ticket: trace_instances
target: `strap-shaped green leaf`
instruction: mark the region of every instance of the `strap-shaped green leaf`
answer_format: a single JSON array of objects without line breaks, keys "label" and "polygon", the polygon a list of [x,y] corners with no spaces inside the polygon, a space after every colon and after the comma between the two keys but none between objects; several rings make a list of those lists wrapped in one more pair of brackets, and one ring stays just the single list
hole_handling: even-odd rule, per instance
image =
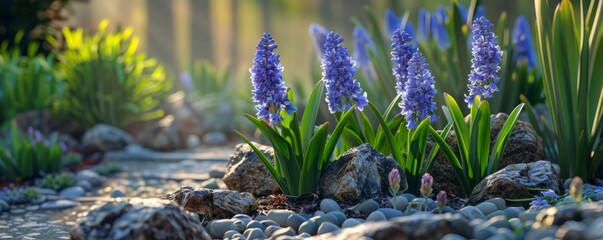
[{"label": "strap-shaped green leaf", "polygon": [[328,136],[329,124],[325,123],[319,128],[310,141],[309,146],[305,153],[306,159],[305,157],[304,162],[300,176],[299,187],[299,195],[316,192],[316,188],[322,172],[322,159],[324,155],[325,148],[324,147],[327,141]]},{"label": "strap-shaped green leaf", "polygon": [[327,164],[330,159],[334,149],[349,119],[352,115],[355,106],[353,106],[343,114],[332,133],[327,142],[324,154],[322,160],[321,167]]},{"label": "strap-shaped green leaf", "polygon": [[[491,118],[490,113],[491,113],[488,101],[482,101],[479,106],[478,111],[478,115],[481,115],[476,118],[471,135],[472,140],[471,149],[476,149],[477,150],[475,154],[476,159],[474,159],[474,176],[478,182],[475,184],[477,185],[485,175],[489,159],[490,145],[490,136]],[[472,153],[475,150],[471,150]]]},{"label": "strap-shaped green leaf", "polygon": [[464,119],[464,116],[461,111],[457,103],[451,95],[444,93],[445,103],[450,114],[453,123],[456,136],[459,148],[459,152],[461,160],[461,164],[463,164],[463,168],[467,168],[468,160],[468,148],[470,143],[469,140],[469,130],[467,125]]},{"label": "strap-shaped green leaf", "polygon": [[421,172],[419,171],[423,169],[423,163],[426,149],[428,133],[429,133],[430,121],[427,117],[419,124],[417,128],[413,131],[409,148],[408,157],[407,161],[412,161],[411,174],[414,175],[422,176]]},{"label": "strap-shaped green leaf", "polygon": [[385,138],[389,144],[390,146],[391,151],[394,158],[401,166],[405,166],[405,161],[402,154],[401,149],[399,149],[395,139],[387,124],[379,112],[379,111],[375,105],[369,102],[369,106],[373,113],[375,115],[379,122],[382,127]]},{"label": "strap-shaped green leaf", "polygon": [[470,194],[473,189],[470,186],[468,178],[468,174],[465,169],[461,166],[461,164],[459,160],[449,146],[441,136],[431,127],[429,130],[432,136],[440,147],[446,157],[453,167],[456,173],[456,175],[462,188],[464,193]]},{"label": "strap-shaped green leaf", "polygon": [[490,158],[487,169],[486,174],[495,172],[498,168],[499,162],[503,154],[506,143],[512,132],[514,128],[520,113],[523,108],[524,104],[522,103],[516,107],[511,113],[497,136],[493,150],[490,154]]},{"label": "strap-shaped green leaf", "polygon": [[320,80],[314,87],[306,106],[306,107],[303,113],[300,129],[301,131],[301,136],[302,146],[308,146],[314,131],[314,128],[320,104],[321,98],[323,94],[324,88],[324,83]]},{"label": "strap-shaped green leaf", "polygon": [[357,111],[358,115],[359,115],[362,122],[363,130],[363,134],[366,143],[374,143],[375,136],[374,129],[370,121],[364,112]]}]

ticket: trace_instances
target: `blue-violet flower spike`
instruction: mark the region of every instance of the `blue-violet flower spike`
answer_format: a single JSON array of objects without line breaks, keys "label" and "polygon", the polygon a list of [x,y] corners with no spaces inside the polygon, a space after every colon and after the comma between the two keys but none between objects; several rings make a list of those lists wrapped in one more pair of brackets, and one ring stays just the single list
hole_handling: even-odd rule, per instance
[{"label": "blue-violet flower spike", "polygon": [[430,23],[431,19],[430,14],[426,9],[422,8],[420,10],[419,8],[418,19],[418,29],[417,38],[419,42],[426,42],[428,41],[430,37],[430,33],[431,25]]},{"label": "blue-violet flower spike", "polygon": [[396,30],[400,29],[401,20],[392,9],[387,9],[385,15],[384,27],[386,32],[386,35],[389,39],[393,35]]},{"label": "blue-violet flower spike", "polygon": [[360,26],[356,26],[353,33],[354,41],[355,45],[354,58],[358,66],[369,80],[376,79],[377,75],[370,58],[369,53],[369,49],[375,54],[377,53],[375,44],[370,37],[366,29]]},{"label": "blue-violet flower spike", "polygon": [[471,106],[474,102],[474,98],[478,96],[485,98],[491,98],[494,92],[498,91],[497,84],[499,80],[497,73],[500,68],[502,53],[498,44],[496,36],[492,32],[493,24],[483,16],[474,21],[471,27],[472,39],[472,53],[473,57],[472,62],[472,69],[469,75],[469,82],[468,86],[469,90],[469,94],[465,96],[465,101]]},{"label": "blue-violet flower spike", "polygon": [[405,88],[405,84],[408,78],[408,62],[412,57],[415,52],[417,52],[417,48],[412,45],[412,38],[407,32],[403,32],[399,29],[394,32],[392,36],[392,53],[391,51],[393,65],[392,70],[394,75],[396,79],[396,89],[399,94],[403,93]]},{"label": "blue-violet flower spike", "polygon": [[253,96],[253,101],[256,103],[257,117],[267,122],[272,125],[279,124],[283,118],[280,115],[281,110],[285,110],[290,115],[297,109],[289,99],[287,93],[288,89],[284,84],[282,77],[283,68],[280,63],[279,54],[273,52],[277,47],[270,33],[265,33],[258,43],[256,55],[253,61],[253,65],[250,69],[251,77],[253,88],[252,92]]},{"label": "blue-violet flower spike", "polygon": [[368,105],[368,101],[366,97],[366,93],[360,88],[360,84],[354,79],[355,73],[354,62],[352,61],[347,49],[340,44],[344,41],[338,34],[332,32],[328,34],[325,45],[325,53],[322,60],[323,78],[326,89],[326,100],[331,113],[347,111],[354,104],[356,104],[356,108],[361,110]]},{"label": "blue-violet flower spike", "polygon": [[514,47],[513,57],[517,62],[518,65],[526,62],[528,69],[532,69],[536,64],[536,54],[532,39],[530,28],[529,24],[525,16],[519,16],[516,21],[514,27],[512,38],[512,42]]},{"label": "blue-violet flower spike", "polygon": [[314,23],[310,25],[309,29],[314,45],[316,49],[319,54],[319,59],[321,59],[324,54],[324,45],[326,41],[326,38],[329,32],[328,33],[327,29],[322,26]]},{"label": "blue-violet flower spike", "polygon": [[450,38],[447,31],[446,32],[445,23],[447,19],[447,14],[444,8],[441,7],[431,15],[431,32],[436,42],[438,49],[442,51],[450,48],[451,44]]},{"label": "blue-violet flower spike", "polygon": [[405,88],[402,94],[402,101],[399,105],[406,118],[407,123],[406,127],[409,129],[415,129],[420,121],[429,118],[431,122],[437,120],[435,113],[436,105],[433,99],[436,93],[434,79],[428,68],[429,66],[423,55],[417,51],[408,62],[408,66],[407,70],[408,74],[405,84]]}]

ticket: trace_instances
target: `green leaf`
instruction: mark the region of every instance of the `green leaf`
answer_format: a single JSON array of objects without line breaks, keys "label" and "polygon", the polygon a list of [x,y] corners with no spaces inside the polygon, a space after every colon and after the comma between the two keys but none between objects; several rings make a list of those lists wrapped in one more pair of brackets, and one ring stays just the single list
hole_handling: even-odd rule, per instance
[{"label": "green leaf", "polygon": [[373,104],[369,102],[369,106],[381,125],[386,139],[390,146],[391,151],[394,158],[401,166],[405,166],[405,162],[401,151],[398,147],[397,141],[394,138],[394,137],[387,124],[379,112],[376,106]]},{"label": "green leaf", "polygon": [[300,176],[301,178],[299,182],[299,195],[315,192],[321,175],[322,169],[321,165],[323,161],[325,148],[324,147],[327,141],[328,136],[329,124],[325,123],[318,129],[316,133],[312,138],[310,142],[309,146],[305,154],[306,158],[305,157],[304,162]]},{"label": "green leaf", "polygon": [[332,133],[327,142],[322,160],[321,167],[327,164],[327,163],[330,159],[333,153],[333,151],[341,135],[349,119],[354,111],[354,106],[353,106],[343,114]]},{"label": "green leaf", "polygon": [[506,143],[512,132],[515,126],[515,124],[524,105],[523,103],[515,108],[511,113],[503,126],[500,131],[496,139],[493,151],[491,153],[486,174],[492,173],[498,170],[499,161],[502,157]]},{"label": "green leaf", "polygon": [[468,149],[470,145],[469,137],[470,135],[468,127],[464,119],[464,117],[458,105],[452,96],[444,93],[444,97],[446,105],[453,123],[455,132],[457,139],[461,160],[464,169],[468,163]]},{"label": "green leaf", "polygon": [[471,128],[471,157],[474,164],[473,166],[474,176],[477,181],[481,181],[482,178],[486,176],[485,173],[488,164],[490,148],[490,110],[489,105],[487,101],[482,101],[479,106],[477,114],[475,117],[474,125]]},{"label": "green leaf", "polygon": [[411,174],[414,175],[422,176],[423,164],[423,160],[424,160],[427,143],[427,138],[429,133],[428,130],[430,126],[430,120],[425,118],[412,133],[411,141],[410,143],[407,161],[411,161],[412,162]]},{"label": "green leaf", "polygon": [[456,173],[456,176],[460,183],[464,193],[469,195],[473,189],[469,183],[468,174],[465,169],[461,166],[461,164],[459,160],[449,146],[441,136],[432,128],[429,129],[431,135],[444,153],[449,162],[453,167]]},{"label": "green leaf", "polygon": [[314,87],[307,104],[302,117],[301,126],[301,139],[304,146],[308,146],[314,131],[314,128],[320,104],[321,98],[323,94],[324,89],[324,85],[322,81],[319,81]]},{"label": "green leaf", "polygon": [[374,143],[375,135],[374,130],[370,121],[366,115],[365,116],[364,112],[358,112],[359,115],[362,122],[363,130],[363,135],[365,138],[365,142],[368,143]]}]

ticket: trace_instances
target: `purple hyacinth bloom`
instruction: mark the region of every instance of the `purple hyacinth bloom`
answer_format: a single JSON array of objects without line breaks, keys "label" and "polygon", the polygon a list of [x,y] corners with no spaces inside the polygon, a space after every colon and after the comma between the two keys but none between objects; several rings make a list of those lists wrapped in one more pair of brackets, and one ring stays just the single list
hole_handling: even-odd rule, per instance
[{"label": "purple hyacinth bloom", "polygon": [[446,32],[445,23],[447,19],[447,15],[445,10],[443,7],[439,7],[438,10],[431,14],[431,33],[435,40],[437,46],[439,50],[445,50],[451,47],[451,42],[447,30]]},{"label": "purple hyacinth bloom", "polygon": [[355,73],[354,63],[350,57],[347,49],[341,45],[343,39],[337,34],[333,32],[328,34],[325,45],[325,53],[322,60],[323,78],[326,88],[326,100],[328,104],[329,110],[332,113],[345,111],[351,108],[352,104],[356,104],[357,109],[362,110],[368,103],[365,92],[360,88],[360,84],[354,79]]},{"label": "purple hyacinth bloom", "polygon": [[403,93],[405,88],[405,84],[408,78],[408,62],[412,57],[415,52],[417,52],[417,48],[412,45],[412,37],[407,33],[405,31],[403,32],[398,29],[392,36],[392,53],[391,51],[393,66],[392,68],[394,77],[396,78],[396,89],[399,94]]},{"label": "purple hyacinth bloom", "polygon": [[447,195],[445,191],[441,190],[437,195],[437,199],[438,207],[440,208],[444,208],[442,207],[446,206],[447,199]]},{"label": "purple hyacinth bloom", "polygon": [[283,68],[280,63],[279,54],[273,52],[277,47],[270,33],[265,33],[258,43],[256,55],[253,61],[253,65],[250,69],[252,83],[254,88],[252,91],[253,96],[253,100],[256,104],[257,116],[258,118],[270,123],[272,125],[281,123],[282,118],[279,112],[284,109],[290,116],[296,109],[292,102],[289,100],[287,92],[288,88],[284,84],[282,77]]},{"label": "purple hyacinth bloom", "polygon": [[[401,29],[412,37],[414,38],[414,34],[415,35],[413,26],[408,21],[404,21],[404,19],[400,17],[397,16],[393,10],[389,9],[386,10],[384,25],[385,25],[386,35],[388,39],[392,39],[391,38],[396,30]],[[416,44],[416,41],[412,43]]]},{"label": "purple hyacinth bloom", "polygon": [[353,33],[355,49],[354,52],[354,58],[358,66],[369,80],[375,79],[377,76],[369,55],[369,49],[375,54],[377,53],[375,44],[370,37],[366,29],[360,26],[356,26]]},{"label": "purple hyacinth bloom", "polygon": [[417,38],[419,42],[426,42],[429,40],[430,36],[430,31],[431,27],[430,25],[431,19],[430,14],[426,9],[422,8],[420,8],[418,14],[418,29]]},{"label": "purple hyacinth bloom", "polygon": [[415,129],[418,123],[427,118],[432,122],[437,119],[434,111],[436,110],[436,105],[433,99],[436,93],[434,79],[428,68],[429,66],[423,55],[417,51],[408,62],[408,74],[407,79],[402,97],[402,101],[399,105],[402,109],[402,114],[405,115],[407,123],[406,127],[409,129]]},{"label": "purple hyacinth bloom", "polygon": [[485,98],[491,98],[494,92],[498,91],[497,84],[499,80],[497,73],[500,68],[502,53],[498,44],[496,36],[492,32],[493,24],[483,16],[474,21],[471,27],[472,37],[472,53],[473,57],[472,62],[472,69],[469,75],[469,82],[468,86],[469,90],[469,94],[465,96],[465,101],[471,106],[474,102],[474,98],[478,96]]},{"label": "purple hyacinth bloom", "polygon": [[321,59],[324,54],[324,45],[326,41],[326,38],[329,32],[328,33],[327,29],[322,26],[318,24],[312,23],[309,28],[310,34],[312,38],[314,45],[316,49],[319,54],[319,59]]},{"label": "purple hyacinth bloom", "polygon": [[32,127],[28,127],[27,129],[27,133],[30,138],[33,138],[34,136],[34,129]]},{"label": "purple hyacinth bloom", "polygon": [[527,65],[528,69],[532,69],[536,64],[536,54],[532,39],[530,28],[529,24],[525,16],[519,16],[516,21],[514,27],[512,38],[512,42],[514,46],[513,57],[517,62],[517,64],[521,64],[525,62]]},{"label": "purple hyacinth bloom", "polygon": [[486,17],[485,8],[483,5],[480,5],[476,7],[474,14],[473,19],[476,19],[482,17]]},{"label": "purple hyacinth bloom", "polygon": [[531,204],[529,205],[538,207],[541,206],[546,206],[551,204],[545,199],[543,199],[539,196],[534,196],[535,198],[536,199],[529,203]]},{"label": "purple hyacinth bloom", "polygon": [[545,198],[549,198],[556,201],[559,197],[558,196],[554,191],[549,189],[549,190],[542,192],[541,193]]}]

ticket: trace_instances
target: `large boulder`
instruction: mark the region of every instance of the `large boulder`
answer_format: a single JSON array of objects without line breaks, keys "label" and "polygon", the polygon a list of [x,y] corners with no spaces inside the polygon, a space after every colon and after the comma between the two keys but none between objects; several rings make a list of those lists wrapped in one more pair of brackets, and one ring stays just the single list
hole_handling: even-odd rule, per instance
[{"label": "large boulder", "polygon": [[514,199],[519,199],[530,198],[540,193],[544,189],[550,189],[560,195],[563,191],[563,183],[560,174],[560,170],[558,165],[552,164],[548,161],[539,161],[531,163],[522,163],[510,165],[490,175],[483,180],[476,186],[471,194],[469,201],[472,205],[485,200],[493,198]]},{"label": "large boulder", "polygon": [[406,177],[403,170],[396,161],[374,150],[367,143],[348,150],[326,168],[320,180],[319,189],[319,193],[324,197],[351,204],[356,204],[368,199],[382,197],[387,197],[390,188],[388,178],[388,174],[393,168],[397,168],[400,172],[401,181],[400,186],[400,191],[403,192],[408,188]]},{"label": "large boulder", "polygon": [[197,218],[190,215],[175,205],[162,203],[157,202],[149,205],[141,204],[132,204],[125,202],[117,202],[113,203],[108,203],[99,208],[92,211],[82,220],[76,228],[71,231],[71,239],[77,240],[82,239],[211,239]]},{"label": "large boulder", "polygon": [[[223,181],[229,189],[241,192],[248,192],[256,196],[265,196],[270,194],[279,186],[276,182],[256,153],[252,149],[248,144],[243,143],[237,145],[233,154],[230,158],[226,166],[226,172]],[[272,147],[267,146],[256,143],[253,143],[268,159],[272,164],[274,160],[274,152]]]},{"label": "large boulder", "polygon": [[174,201],[188,211],[199,214],[205,220],[209,220],[215,218],[219,219],[230,218],[237,214],[243,214],[252,215],[256,212],[258,205],[256,199],[249,192],[239,192],[227,190],[195,189],[192,187],[185,186],[173,193],[162,197],[162,198]]},{"label": "large boulder", "polygon": [[[502,157],[499,163],[498,170],[512,164],[536,162],[545,158],[543,141],[537,134],[534,129],[529,123],[518,120],[508,140]],[[441,150],[437,155],[429,172],[434,178],[434,193],[442,190],[457,195],[462,193],[460,186],[456,177],[456,173]],[[491,149],[493,148],[497,137],[502,127],[508,118],[508,115],[504,113],[499,113],[491,116],[491,129],[490,133]],[[458,145],[455,133],[451,131],[445,140],[458,156]],[[435,144],[431,143],[427,145],[432,146]]]},{"label": "large boulder", "polygon": [[106,124],[98,124],[93,127],[84,133],[82,143],[84,149],[93,149],[99,151],[121,150],[125,148],[130,144],[134,143],[134,140],[132,136],[126,132],[116,127],[111,126]]},{"label": "large boulder", "polygon": [[440,239],[448,234],[456,234],[469,239],[473,237],[473,230],[468,220],[459,214],[446,214],[432,215],[418,214],[408,216],[395,218],[389,221],[369,222],[352,227],[343,229],[343,230],[314,237],[309,239],[345,240],[350,239]]}]

